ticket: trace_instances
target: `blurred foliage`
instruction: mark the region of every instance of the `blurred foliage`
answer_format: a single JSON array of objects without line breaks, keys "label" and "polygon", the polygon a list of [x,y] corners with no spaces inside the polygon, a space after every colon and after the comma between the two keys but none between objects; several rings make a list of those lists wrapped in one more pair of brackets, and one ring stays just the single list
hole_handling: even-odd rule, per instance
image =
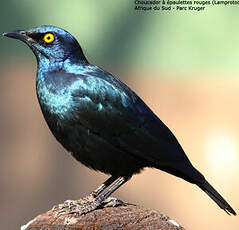
[{"label": "blurred foliage", "polygon": [[[101,1],[93,0],[85,1],[81,0],[61,1],[51,1],[43,0],[39,1],[25,0],[10,0],[1,2],[1,13],[0,28],[4,31],[21,28],[27,28],[39,25],[50,24],[62,27],[69,31],[76,36],[87,56],[90,61],[109,69],[136,69],[140,68],[152,72],[180,73],[184,74],[192,73],[191,76],[198,76],[193,73],[220,73],[221,75],[234,76],[238,73],[237,61],[239,60],[239,49],[236,44],[239,36],[238,28],[238,7],[229,7],[221,6],[216,7],[208,6],[205,11],[199,12],[143,12],[134,10],[134,0],[128,0],[115,1],[107,0]],[[1,38],[0,46],[1,52],[0,58],[7,62],[6,55],[13,56],[32,58],[21,43],[15,43],[10,40]]]}]

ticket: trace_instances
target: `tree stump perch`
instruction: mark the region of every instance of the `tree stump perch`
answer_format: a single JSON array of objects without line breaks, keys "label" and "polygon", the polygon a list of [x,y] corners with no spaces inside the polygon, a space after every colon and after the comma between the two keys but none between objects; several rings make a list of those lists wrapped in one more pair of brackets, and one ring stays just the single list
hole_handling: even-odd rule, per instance
[{"label": "tree stump perch", "polygon": [[27,224],[21,227],[21,230],[129,230],[140,230],[138,229],[152,230],[156,229],[163,230],[184,230],[184,228],[182,227],[173,220],[157,211],[152,210],[129,204],[116,207],[107,207],[102,209],[98,209],[91,212],[85,215],[77,216],[72,215],[74,214],[63,215],[59,215],[56,213],[60,210],[50,210],[38,216],[32,220]]}]

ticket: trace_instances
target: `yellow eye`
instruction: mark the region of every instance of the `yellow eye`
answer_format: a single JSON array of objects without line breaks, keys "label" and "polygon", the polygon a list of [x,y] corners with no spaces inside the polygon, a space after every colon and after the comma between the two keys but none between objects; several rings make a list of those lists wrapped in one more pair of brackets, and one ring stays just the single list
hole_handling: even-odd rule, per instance
[{"label": "yellow eye", "polygon": [[43,40],[47,43],[52,43],[53,42],[55,37],[54,36],[52,33],[46,33],[44,36]]}]

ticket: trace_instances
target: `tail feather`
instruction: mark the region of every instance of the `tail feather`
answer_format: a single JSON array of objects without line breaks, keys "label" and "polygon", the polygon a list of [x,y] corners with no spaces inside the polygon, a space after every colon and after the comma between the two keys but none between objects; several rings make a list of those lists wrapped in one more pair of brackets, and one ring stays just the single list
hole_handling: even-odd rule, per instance
[{"label": "tail feather", "polygon": [[231,214],[236,215],[236,213],[232,208],[224,199],[206,180],[205,179],[205,182],[202,184],[197,184],[208,196],[216,202],[219,207],[223,209],[226,213],[230,215]]}]

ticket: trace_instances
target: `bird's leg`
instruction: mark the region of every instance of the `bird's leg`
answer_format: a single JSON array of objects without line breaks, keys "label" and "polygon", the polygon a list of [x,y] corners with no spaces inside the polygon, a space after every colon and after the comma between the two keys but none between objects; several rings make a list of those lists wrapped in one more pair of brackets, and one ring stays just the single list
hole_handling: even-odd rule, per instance
[{"label": "bird's leg", "polygon": [[96,198],[97,199],[101,200],[101,202],[100,206],[105,207],[113,207],[126,204],[122,201],[114,197],[110,197],[111,194],[115,191],[122,185],[130,179],[132,177],[122,177],[118,179],[118,181],[114,184],[107,190],[103,194]]},{"label": "bird's leg", "polygon": [[[71,207],[69,211],[62,211],[58,213],[60,214],[71,214],[80,215],[85,214],[96,209],[97,208],[102,205],[105,200],[106,199],[115,191],[122,185],[130,179],[130,177],[123,176],[125,177],[119,177],[113,185],[102,193],[103,194],[99,195],[96,197],[91,201],[86,203],[78,203],[78,202]],[[112,198],[112,199],[102,206],[115,206],[115,203],[120,203],[116,198]],[[107,187],[110,185],[110,182],[113,181],[113,177],[111,181],[109,177],[108,181],[109,185],[107,186],[107,182],[105,186],[105,188],[102,187],[104,187],[103,185],[99,187],[99,191],[98,189],[96,189],[98,193],[99,194]]]},{"label": "bird's leg", "polygon": [[66,208],[72,209],[74,206],[86,204],[92,202],[94,199],[96,197],[105,189],[112,184],[115,180],[119,178],[119,177],[112,176],[109,178],[102,184],[97,188],[90,193],[91,194],[79,200],[66,200],[63,205],[54,206],[52,209],[53,210],[61,209]]},{"label": "bird's leg", "polygon": [[104,190],[110,185],[117,179],[120,177],[118,177],[112,176],[108,179],[102,184],[97,188],[91,192],[90,196],[93,196],[94,198],[96,197]]},{"label": "bird's leg", "polygon": [[[130,177],[121,177],[117,179],[117,180],[109,189],[105,190],[102,194],[98,196],[91,202],[86,204],[87,205],[78,206],[70,211],[69,214],[73,214],[80,215],[85,214],[96,209],[97,208],[102,205],[105,200],[106,199],[115,191],[122,185],[130,179]],[[109,203],[113,203],[111,205],[116,202],[117,199],[113,198],[112,200],[107,202],[105,206],[109,206]]]},{"label": "bird's leg", "polygon": [[101,203],[106,199],[115,191],[122,185],[127,182],[130,178],[131,177],[120,177],[112,186],[100,195],[94,199],[98,202]]}]

